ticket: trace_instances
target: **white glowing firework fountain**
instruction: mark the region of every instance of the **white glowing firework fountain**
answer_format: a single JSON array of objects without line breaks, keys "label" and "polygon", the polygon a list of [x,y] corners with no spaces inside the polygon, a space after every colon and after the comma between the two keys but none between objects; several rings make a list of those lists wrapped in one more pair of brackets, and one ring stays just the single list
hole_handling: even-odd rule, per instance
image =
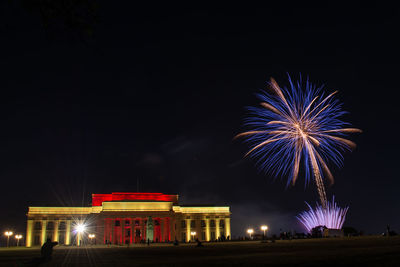
[{"label": "white glowing firework fountain", "polygon": [[306,201],[306,203],[310,210],[301,213],[296,217],[307,230],[310,234],[312,229],[319,226],[324,226],[329,229],[341,229],[345,220],[346,214],[349,207],[341,208],[335,203],[333,196],[332,202],[327,201],[327,204],[325,208],[318,204],[314,210]]}]

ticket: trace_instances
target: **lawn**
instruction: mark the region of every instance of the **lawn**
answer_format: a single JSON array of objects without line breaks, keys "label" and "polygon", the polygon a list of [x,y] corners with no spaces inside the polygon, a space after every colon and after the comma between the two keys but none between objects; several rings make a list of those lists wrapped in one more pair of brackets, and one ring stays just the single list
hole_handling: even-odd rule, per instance
[{"label": "lawn", "polygon": [[[197,247],[193,244],[183,244],[176,246],[168,244],[152,245],[148,247],[144,245],[136,245],[128,247],[106,247],[102,246],[77,248],[73,247],[58,247],[54,250],[53,260],[49,263],[40,266],[162,266],[272,266],[276,265],[303,266],[400,266],[400,237],[354,237],[352,238],[312,239],[302,240],[285,240],[272,243],[262,243],[257,241],[214,243],[205,243],[203,247]],[[38,248],[0,248],[0,266],[28,266],[33,259],[39,257],[40,252]]]}]

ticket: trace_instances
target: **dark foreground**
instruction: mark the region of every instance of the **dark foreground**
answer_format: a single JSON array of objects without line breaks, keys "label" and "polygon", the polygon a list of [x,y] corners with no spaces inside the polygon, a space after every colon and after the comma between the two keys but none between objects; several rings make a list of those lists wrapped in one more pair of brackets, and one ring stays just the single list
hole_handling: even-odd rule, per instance
[{"label": "dark foreground", "polygon": [[[197,247],[193,244],[186,244],[175,247],[171,245],[163,245],[120,247],[91,247],[75,248],[59,247],[54,250],[53,259],[50,263],[43,264],[39,266],[156,266],[272,266],[276,265],[301,266],[400,266],[400,237],[363,237],[361,238],[327,239],[280,241],[275,243],[247,242],[214,243],[206,244],[202,247]],[[28,249],[24,248],[14,249],[0,248],[0,266],[30,266],[39,255],[39,249]]]}]

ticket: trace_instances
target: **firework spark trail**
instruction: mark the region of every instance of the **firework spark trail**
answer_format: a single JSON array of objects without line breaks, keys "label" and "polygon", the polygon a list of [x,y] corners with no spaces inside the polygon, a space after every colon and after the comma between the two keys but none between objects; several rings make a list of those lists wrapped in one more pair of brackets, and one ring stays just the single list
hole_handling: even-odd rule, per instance
[{"label": "firework spark trail", "polygon": [[333,197],[332,202],[327,202],[325,208],[317,204],[317,205],[314,211],[311,206],[306,202],[307,207],[308,206],[309,210],[301,213],[297,216],[297,218],[307,230],[307,231],[311,233],[312,229],[319,226],[324,226],[330,229],[341,229],[345,220],[346,215],[349,207],[343,208],[338,207]]},{"label": "firework spark trail", "polygon": [[261,100],[260,107],[250,107],[249,111],[253,114],[244,123],[252,130],[238,134],[235,138],[243,137],[252,147],[246,154],[257,159],[257,163],[262,171],[277,174],[288,175],[287,185],[296,183],[300,170],[300,166],[304,166],[306,185],[312,176],[316,184],[322,207],[325,208],[327,203],[324,182],[324,178],[333,183],[333,177],[327,165],[328,160],[340,167],[342,164],[344,151],[355,149],[355,143],[344,138],[347,134],[361,132],[361,130],[354,128],[345,128],[349,125],[339,118],[345,114],[338,100],[333,98],[337,91],[325,96],[322,87],[317,88],[307,80],[304,85],[301,80],[295,83],[289,78],[290,87],[281,89],[275,80],[271,78],[269,86],[274,94],[263,92],[257,95]]}]

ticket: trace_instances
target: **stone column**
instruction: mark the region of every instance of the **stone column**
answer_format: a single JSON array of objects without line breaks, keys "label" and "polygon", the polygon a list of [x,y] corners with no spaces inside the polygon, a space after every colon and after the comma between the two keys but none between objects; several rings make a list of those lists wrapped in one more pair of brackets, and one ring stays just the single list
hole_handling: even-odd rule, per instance
[{"label": "stone column", "polygon": [[67,219],[66,222],[65,239],[65,245],[69,245],[71,244],[70,240],[71,242],[71,220],[69,219]]},{"label": "stone column", "polygon": [[146,227],[145,223],[146,217],[143,218],[143,216],[140,221],[141,231],[141,240],[145,241],[146,243],[147,239],[146,232]]},{"label": "stone column", "polygon": [[111,234],[111,240],[110,240],[112,244],[115,244],[115,220],[113,217],[111,220],[111,230],[110,228]]},{"label": "stone column", "polygon": [[230,222],[230,218],[225,218],[225,234],[227,239],[229,235],[229,239],[231,240],[232,239],[231,234]]},{"label": "stone column", "polygon": [[54,225],[53,240],[54,242],[58,242],[59,238],[58,231],[59,224],[59,220],[58,219],[54,221]]},{"label": "stone column", "polygon": [[175,234],[178,241],[181,242],[182,240],[182,231],[183,231],[181,223],[182,219],[182,218],[180,215],[179,217],[175,218],[176,227]]},{"label": "stone column", "polygon": [[170,226],[171,240],[174,241],[175,241],[176,238],[178,240],[176,228],[174,227],[178,227],[174,225],[176,225],[176,219],[174,217],[170,217],[170,223],[169,228]]},{"label": "stone column", "polygon": [[105,230],[104,234],[105,234],[104,242],[109,241],[107,242],[111,242],[111,220],[109,218],[105,218]]},{"label": "stone column", "polygon": [[107,226],[107,222],[105,218],[99,218],[98,216],[98,222],[97,226],[100,225],[100,227],[96,229],[96,233],[95,242],[97,244],[105,244],[105,240],[107,239],[107,232],[106,228]]},{"label": "stone column", "polygon": [[121,218],[120,221],[120,241],[119,239],[120,244],[122,244],[123,246],[124,242],[124,237],[125,239],[124,235],[125,231],[124,227],[125,229],[125,225],[124,222],[125,224],[124,218]]},{"label": "stone column", "polygon": [[121,236],[120,240],[123,245],[125,244],[125,218],[122,218],[121,221]]},{"label": "stone column", "polygon": [[206,218],[205,220],[206,226],[206,241],[210,241],[210,219]]},{"label": "stone column", "polygon": [[103,244],[107,243],[106,242],[107,239],[108,241],[108,235],[107,230],[108,230],[107,226],[108,227],[107,223],[107,219],[105,218],[102,220],[104,225],[103,232],[104,237],[103,240]]},{"label": "stone column", "polygon": [[133,243],[134,233],[134,226],[135,228],[134,223],[135,223],[133,219],[131,218],[129,218],[130,222],[130,229],[129,227],[131,235],[130,236],[130,241],[129,241],[131,245]]},{"label": "stone column", "polygon": [[107,232],[106,241],[107,239],[109,243],[110,243],[114,242],[112,240],[112,219],[108,218],[106,220],[107,230],[106,234]]},{"label": "stone column", "polygon": [[164,218],[162,218],[160,217],[160,242],[164,242],[165,238],[165,231],[164,227],[165,221],[164,223]]},{"label": "stone column", "polygon": [[215,219],[216,227],[215,226],[216,232],[215,230],[216,236],[216,240],[217,238],[217,241],[220,236],[220,224],[219,226],[220,219]]},{"label": "stone column", "polygon": [[191,226],[190,224],[191,220],[189,219],[185,219],[186,223],[186,242],[189,242],[191,239]]},{"label": "stone column", "polygon": [[43,245],[46,241],[46,234],[47,220],[42,220],[41,223],[42,221],[41,237],[41,245]]},{"label": "stone column", "polygon": [[29,219],[27,220],[27,224],[26,241],[26,247],[30,247],[32,246],[33,232],[33,220]]},{"label": "stone column", "polygon": [[171,220],[168,216],[166,219],[165,217],[165,222],[166,226],[165,228],[166,232],[165,237],[165,241],[167,242],[171,241]]}]

